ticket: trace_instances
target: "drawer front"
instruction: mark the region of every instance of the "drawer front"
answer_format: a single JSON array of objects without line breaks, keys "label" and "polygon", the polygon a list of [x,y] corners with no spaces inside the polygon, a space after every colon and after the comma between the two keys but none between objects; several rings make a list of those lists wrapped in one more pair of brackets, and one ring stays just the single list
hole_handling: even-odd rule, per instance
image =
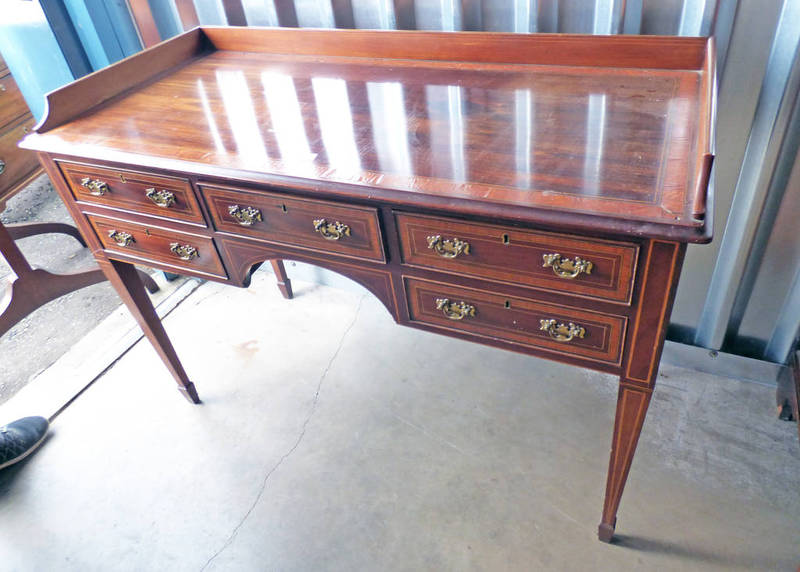
[{"label": "drawer front", "polygon": [[149,174],[140,172],[64,162],[59,162],[61,168],[77,201],[83,201],[189,222],[206,224],[188,180],[183,178]]},{"label": "drawer front", "polygon": [[214,224],[217,230],[322,252],[329,252],[362,259],[385,261],[377,213],[377,209],[357,206],[343,206],[333,202],[288,197],[282,194],[232,189],[200,184],[200,188],[206,200]]},{"label": "drawer front", "polygon": [[27,105],[16,83],[12,76],[9,74],[0,77],[0,128],[20,117],[30,112]]},{"label": "drawer front", "polygon": [[0,134],[0,198],[4,195],[6,191],[12,188],[26,177],[39,168],[39,164],[35,152],[21,149],[16,145],[30,130],[35,123],[34,119],[30,117]]},{"label": "drawer front", "polygon": [[601,313],[568,306],[552,304],[529,299],[506,296],[497,293],[411,278],[403,278],[411,321],[473,334],[482,338],[494,338],[559,354],[574,356],[614,364],[620,363],[627,319],[623,316]]},{"label": "drawer front", "polygon": [[138,258],[144,261],[221,277],[227,277],[212,239],[207,237],[119,220],[109,219],[102,217],[86,215],[105,249],[110,253],[119,253]]},{"label": "drawer front", "polygon": [[466,222],[436,217],[396,213],[403,261],[408,265],[484,278],[628,304],[631,300],[638,247],[633,244],[545,232],[518,229],[496,225]]}]

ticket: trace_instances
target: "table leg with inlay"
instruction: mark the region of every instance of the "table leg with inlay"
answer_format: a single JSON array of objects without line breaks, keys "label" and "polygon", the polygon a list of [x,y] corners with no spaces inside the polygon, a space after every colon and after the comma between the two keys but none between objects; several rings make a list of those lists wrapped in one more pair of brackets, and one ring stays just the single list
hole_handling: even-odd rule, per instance
[{"label": "table leg with inlay", "polygon": [[104,259],[98,256],[97,261],[102,271],[115,289],[142,329],[144,333],[178,384],[178,389],[189,402],[197,404],[201,402],[194,385],[189,379],[181,363],[146,291],[144,284],[141,280],[133,264],[125,262]]},{"label": "table leg with inlay", "polygon": [[278,287],[285,299],[293,299],[293,293],[290,279],[287,276],[284,265],[283,260],[278,259],[269,260],[276,276]]},{"label": "table leg with inlay", "polygon": [[614,534],[617,512],[656,381],[661,354],[686,246],[678,243],[658,241],[650,241],[644,250],[643,275],[637,294],[639,298],[638,309],[628,332],[619,389],[607,482],[602,518],[598,530],[599,539],[610,543]]}]

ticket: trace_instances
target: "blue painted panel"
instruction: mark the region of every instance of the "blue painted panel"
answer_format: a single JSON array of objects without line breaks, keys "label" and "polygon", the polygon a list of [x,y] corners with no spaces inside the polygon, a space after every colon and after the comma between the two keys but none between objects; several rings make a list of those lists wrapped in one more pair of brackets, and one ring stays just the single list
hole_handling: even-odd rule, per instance
[{"label": "blue painted panel", "polygon": [[42,9],[37,2],[18,0],[2,0],[4,6],[2,18],[0,18],[0,52],[8,65],[28,105],[36,118],[40,119],[44,112],[44,94],[70,82],[74,79],[65,59],[48,24]]},{"label": "blue painted panel", "polygon": [[178,17],[174,7],[174,3],[162,0],[153,1],[149,0],[150,7],[158,30],[162,40],[170,38],[183,32],[183,28],[179,23]]},{"label": "blue painted panel", "polygon": [[92,67],[95,71],[109,65],[110,61],[105,48],[99,37],[94,24],[87,9],[86,3],[82,0],[63,0],[65,6]]},{"label": "blue painted panel", "polygon": [[142,49],[141,44],[125,0],[83,0],[99,39],[102,44],[109,62],[112,63],[134,54]]}]

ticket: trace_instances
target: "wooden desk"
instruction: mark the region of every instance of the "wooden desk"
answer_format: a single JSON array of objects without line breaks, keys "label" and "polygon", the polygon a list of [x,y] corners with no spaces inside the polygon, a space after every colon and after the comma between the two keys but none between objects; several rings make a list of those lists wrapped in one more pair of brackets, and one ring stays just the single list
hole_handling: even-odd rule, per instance
[{"label": "wooden desk", "polygon": [[301,30],[242,28],[195,29],[48,95],[49,113],[23,145],[36,150],[100,263],[190,401],[200,401],[131,266],[132,262],[246,287],[252,271],[265,260],[297,259],[337,271],[369,288],[400,324],[620,375],[620,385],[600,539],[612,539],[619,502],[651,396],[686,243],[710,241],[710,207],[706,200],[713,145],[714,43],[703,38]]}]

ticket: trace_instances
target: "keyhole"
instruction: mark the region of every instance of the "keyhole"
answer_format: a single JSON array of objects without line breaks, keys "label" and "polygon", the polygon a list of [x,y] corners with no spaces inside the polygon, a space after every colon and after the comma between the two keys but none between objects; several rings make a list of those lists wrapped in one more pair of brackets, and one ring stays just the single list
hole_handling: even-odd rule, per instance
[{"label": "keyhole", "polygon": [[282,212],[286,213],[287,211],[287,206],[286,208],[285,204],[281,204],[281,208]]},{"label": "keyhole", "polygon": [[510,242],[508,234],[503,234],[502,236],[502,240],[503,244],[509,244]]},{"label": "keyhole", "polygon": [[509,300],[505,300],[504,305],[505,309],[509,309],[511,308],[511,304]]},{"label": "keyhole", "polygon": [[125,174],[119,174],[119,178],[122,183],[126,183],[126,179],[124,175]]},{"label": "keyhole", "polygon": [[149,230],[149,229],[146,228],[144,231],[146,236],[151,236],[151,234]]}]

